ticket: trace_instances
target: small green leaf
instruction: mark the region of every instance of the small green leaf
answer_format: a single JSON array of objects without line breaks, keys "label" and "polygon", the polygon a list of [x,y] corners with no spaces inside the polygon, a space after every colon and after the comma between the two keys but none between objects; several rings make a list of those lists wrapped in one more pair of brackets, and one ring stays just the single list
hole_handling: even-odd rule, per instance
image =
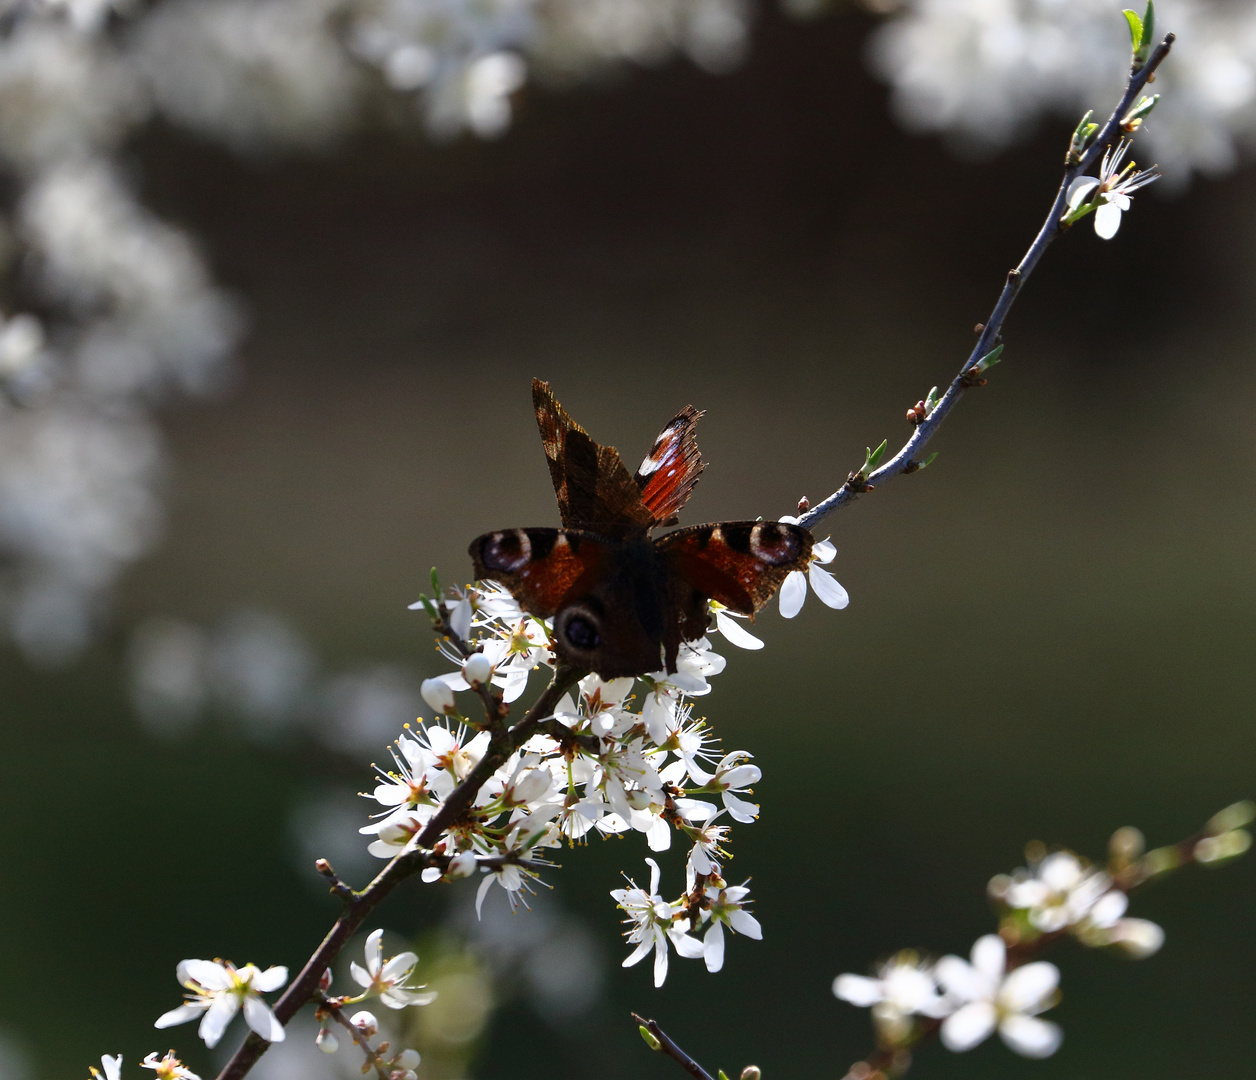
[{"label": "small green leaf", "polygon": [[925,459],[918,464],[917,471],[921,470],[929,466],[938,456],[938,452],[934,451],[928,455]]},{"label": "small green leaf", "polygon": [[718,1080],[729,1080],[727,1074],[721,1069],[717,1071]]},{"label": "small green leaf", "polygon": [[936,385],[930,391],[925,400],[926,413],[931,413],[940,401],[940,396]]},{"label": "small green leaf", "polygon": [[1149,52],[1154,40],[1155,30],[1155,21],[1154,0],[1149,0],[1142,21],[1140,47],[1141,59],[1145,59]]},{"label": "small green leaf", "polygon": [[1123,13],[1129,25],[1132,48],[1136,55],[1142,44],[1143,25],[1142,21],[1136,12],[1130,9],[1125,9]]},{"label": "small green leaf", "polygon": [[1003,344],[999,344],[992,350],[984,356],[974,365],[979,372],[984,372],[989,368],[1000,362],[1002,352],[1004,347]]},{"label": "small green leaf", "polygon": [[882,443],[875,449],[866,448],[866,457],[864,466],[861,471],[866,475],[877,467],[883,456],[888,444],[888,439],[883,439]]},{"label": "small green leaf", "polygon": [[661,1051],[662,1047],[659,1041],[649,1030],[645,1025],[639,1025],[639,1031],[641,1036],[649,1048],[655,1051]]},{"label": "small green leaf", "polygon": [[431,569],[431,582],[434,595],[438,598],[441,594],[440,584],[439,582],[437,568],[433,566]]},{"label": "small green leaf", "polygon": [[1121,120],[1121,126],[1127,130],[1135,130],[1157,105],[1160,95],[1156,94],[1151,96],[1143,96],[1140,100]]}]

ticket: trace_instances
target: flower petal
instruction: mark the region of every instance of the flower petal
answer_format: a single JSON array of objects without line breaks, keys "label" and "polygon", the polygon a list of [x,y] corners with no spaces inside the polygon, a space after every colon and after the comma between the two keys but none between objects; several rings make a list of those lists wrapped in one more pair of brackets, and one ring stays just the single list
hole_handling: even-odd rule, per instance
[{"label": "flower petal", "polygon": [[968,1050],[985,1040],[995,1030],[997,1014],[993,1004],[983,1001],[966,1004],[942,1022],[940,1033],[942,1042],[950,1050],[960,1052]]},{"label": "flower petal", "polygon": [[999,985],[1004,973],[1006,962],[1006,945],[998,935],[990,934],[981,937],[975,942],[971,952],[972,967],[990,982],[991,993]]},{"label": "flower petal", "polygon": [[843,609],[849,605],[849,595],[843,586],[836,580],[834,576],[817,564],[813,563],[809,570],[808,575],[812,589],[820,600],[827,606],[833,609]]},{"label": "flower petal", "polygon": [[719,632],[733,645],[740,648],[750,650],[758,650],[764,648],[764,642],[748,632],[735,620],[722,611],[716,611],[715,616],[716,626]]},{"label": "flower petal", "polygon": [[198,1017],[209,1007],[209,1000],[186,1003],[161,1015],[153,1026],[160,1029],[182,1024]]},{"label": "flower petal", "polygon": [[1011,1049],[1025,1057],[1040,1059],[1052,1056],[1062,1043],[1063,1033],[1059,1025],[1034,1017],[1013,1014],[1005,1017],[999,1025],[1000,1036]]},{"label": "flower petal", "polygon": [[798,569],[788,574],[780,589],[780,614],[786,618],[794,618],[801,609],[806,598],[807,584],[807,579],[804,573]]},{"label": "flower petal", "polygon": [[246,1022],[251,1029],[268,1042],[275,1043],[284,1041],[285,1030],[269,1007],[259,997],[251,996],[245,999],[243,1009]]},{"label": "flower petal", "polygon": [[1115,236],[1119,228],[1123,209],[1115,203],[1107,203],[1096,210],[1094,215],[1095,219],[1094,225],[1096,234],[1102,239],[1110,239]]},{"label": "flower petal", "polygon": [[198,1034],[211,1050],[222,1037],[226,1027],[239,1008],[239,1000],[235,995],[224,994],[217,997],[206,1011],[198,1028]]},{"label": "flower petal", "polygon": [[724,956],[724,940],[722,924],[715,920],[703,938],[703,956],[708,971],[713,973],[721,970]]},{"label": "flower petal", "polygon": [[1079,206],[1088,201],[1091,194],[1099,185],[1099,180],[1093,177],[1083,176],[1076,178],[1070,185],[1067,196],[1067,202],[1070,210],[1076,210]]},{"label": "flower petal", "polygon": [[869,1007],[882,1000],[883,994],[880,981],[866,977],[852,974],[842,974],[835,979],[832,986],[832,991],[836,997],[858,1007]]},{"label": "flower petal", "polygon": [[269,992],[281,988],[288,980],[288,970],[286,966],[271,966],[267,970],[254,976],[251,985],[257,992]]},{"label": "flower petal", "polygon": [[655,943],[654,978],[654,985],[657,989],[664,984],[667,974],[669,957],[665,939],[660,931],[656,931],[658,937]]},{"label": "flower petal", "polygon": [[1006,1010],[1019,1013],[1041,1011],[1047,1001],[1055,992],[1059,983],[1060,971],[1054,964],[1043,960],[1016,969],[1009,974],[1000,989],[998,996],[999,1003]]},{"label": "flower petal", "polygon": [[757,919],[748,912],[739,908],[728,913],[728,921],[731,928],[736,932],[754,940],[762,940],[762,929]]}]

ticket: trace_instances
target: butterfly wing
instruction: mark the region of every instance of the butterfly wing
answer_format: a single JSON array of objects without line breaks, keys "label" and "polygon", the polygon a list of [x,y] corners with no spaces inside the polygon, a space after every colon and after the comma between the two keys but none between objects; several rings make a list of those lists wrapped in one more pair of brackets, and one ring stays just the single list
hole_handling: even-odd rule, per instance
[{"label": "butterfly wing", "polygon": [[655,549],[648,540],[622,542],[583,531],[531,528],[491,532],[478,537],[469,548],[477,577],[495,580],[507,587],[525,610],[538,617],[554,616],[554,645],[559,656],[578,667],[594,671],[606,679],[658,670],[664,666],[662,647],[666,617],[662,605]]},{"label": "butterfly wing", "polygon": [[640,491],[641,501],[653,516],[655,525],[671,525],[689,497],[705,466],[696,443],[695,430],[697,421],[703,413],[687,405],[664,428],[634,476]]},{"label": "butterfly wing", "polygon": [[610,543],[586,533],[548,528],[522,528],[487,533],[473,540],[469,549],[477,578],[498,581],[509,589],[523,609],[540,618],[556,615],[570,596],[582,595],[608,570]]},{"label": "butterfly wing", "polygon": [[557,401],[547,383],[534,379],[532,384],[534,407],[564,528],[590,530],[613,536],[645,531],[656,523],[655,517],[642,500],[641,490],[615,449],[595,443]]},{"label": "butterfly wing", "polygon": [[[712,599],[741,614],[752,615],[763,607],[792,570],[806,570],[814,541],[809,531],[799,526],[775,521],[745,521],[707,524],[674,531],[655,541],[674,594],[672,604],[682,612],[692,611],[692,593]],[[681,627],[683,640],[691,640],[690,629],[682,618]],[[677,603],[682,592],[690,594],[684,603]]]}]

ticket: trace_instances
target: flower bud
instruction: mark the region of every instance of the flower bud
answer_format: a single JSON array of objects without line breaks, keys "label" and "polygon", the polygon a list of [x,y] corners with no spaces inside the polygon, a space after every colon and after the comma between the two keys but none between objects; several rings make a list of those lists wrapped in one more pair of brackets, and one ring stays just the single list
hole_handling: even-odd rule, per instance
[{"label": "flower bud", "polygon": [[487,683],[492,676],[492,665],[488,658],[481,651],[471,655],[466,661],[463,667],[463,674],[468,683],[473,687]]},{"label": "flower bud", "polygon": [[420,688],[421,695],[426,703],[438,714],[448,714],[453,712],[455,707],[455,700],[453,692],[445,681],[439,678],[430,678],[423,681]]},{"label": "flower bud", "polygon": [[1112,835],[1109,842],[1109,853],[1111,860],[1115,867],[1120,868],[1127,866],[1142,855],[1145,849],[1145,838],[1141,831],[1131,825],[1117,829]]},{"label": "flower bud", "polygon": [[327,1054],[332,1054],[336,1052],[340,1046],[336,1034],[326,1027],[321,1027],[316,1037],[316,1045],[319,1050]]},{"label": "flower bud", "polygon": [[1237,829],[1222,834],[1201,839],[1194,847],[1194,858],[1201,863],[1216,863],[1234,858],[1246,852],[1251,846],[1251,835],[1246,830]]},{"label": "flower bud", "polygon": [[1245,827],[1256,820],[1256,803],[1245,800],[1231,805],[1220,811],[1206,824],[1204,831],[1209,834],[1214,835]]},{"label": "flower bud", "polygon": [[449,879],[461,878],[469,876],[473,873],[476,867],[476,855],[470,851],[457,854],[451,858],[446,875]]},{"label": "flower bud", "polygon": [[413,1049],[408,1048],[400,1052],[394,1060],[394,1063],[403,1069],[412,1070],[417,1068],[421,1060],[419,1052]]},{"label": "flower bud", "polygon": [[1126,918],[1118,921],[1111,931],[1112,942],[1133,959],[1144,959],[1156,953],[1162,947],[1165,937],[1163,929],[1157,924],[1148,920],[1133,918]]},{"label": "flower bud", "polygon": [[741,1071],[740,1080],[761,1080],[762,1073],[760,1068],[754,1065],[748,1065]]},{"label": "flower bud", "polygon": [[364,1035],[368,1037],[375,1035],[378,1030],[378,1022],[374,1014],[367,1010],[362,1010],[350,1016],[350,1023]]}]

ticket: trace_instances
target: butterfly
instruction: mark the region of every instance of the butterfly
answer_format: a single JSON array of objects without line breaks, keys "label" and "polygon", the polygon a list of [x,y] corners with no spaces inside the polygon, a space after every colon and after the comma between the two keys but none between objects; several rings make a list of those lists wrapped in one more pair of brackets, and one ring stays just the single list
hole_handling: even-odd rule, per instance
[{"label": "butterfly", "polygon": [[738,521],[695,525],[652,538],[651,530],[675,524],[704,467],[693,432],[701,413],[688,405],[667,423],[634,475],[629,473],[615,448],[596,444],[559,404],[546,382],[532,381],[534,407],[560,511],[562,528],[514,528],[485,533],[471,543],[469,550],[477,577],[502,583],[526,611],[539,618],[554,617],[554,647],[560,659],[607,679],[665,670],[674,674],[681,643],[701,638],[710,624],[710,599],[740,614],[752,615],[763,607],[790,572],[807,568],[814,541],[808,529],[781,521]]}]

